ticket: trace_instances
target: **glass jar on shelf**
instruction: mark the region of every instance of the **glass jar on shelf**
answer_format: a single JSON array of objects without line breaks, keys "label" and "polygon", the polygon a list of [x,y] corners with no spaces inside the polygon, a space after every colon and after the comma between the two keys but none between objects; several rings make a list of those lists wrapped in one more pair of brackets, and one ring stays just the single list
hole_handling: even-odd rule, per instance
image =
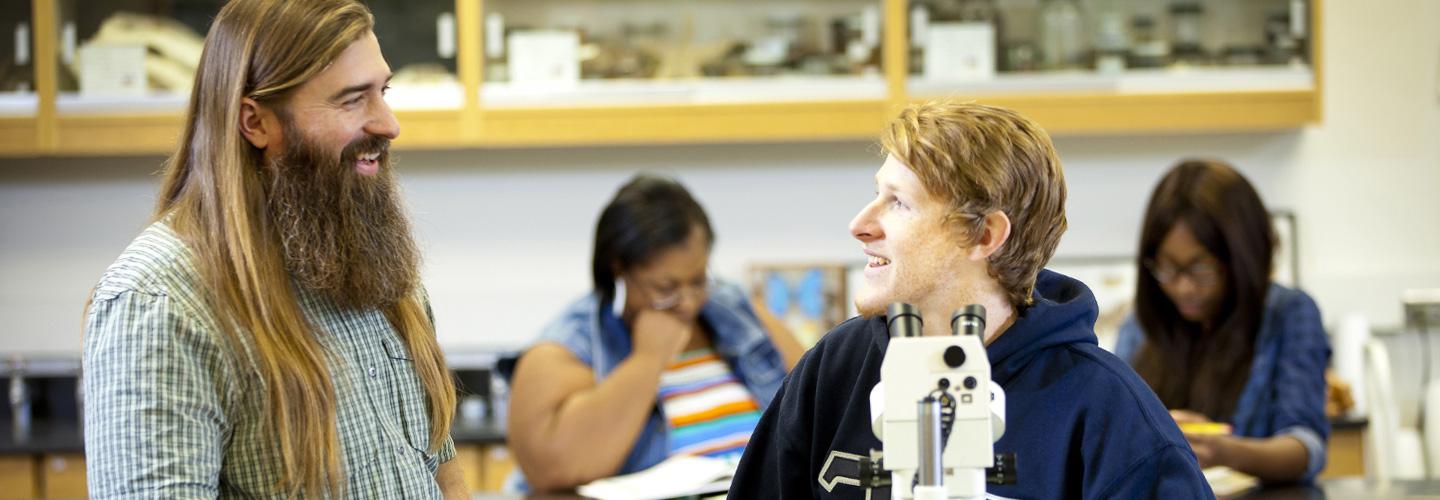
[{"label": "glass jar on shelf", "polygon": [[909,29],[908,38],[908,64],[907,73],[911,75],[920,75],[923,71],[925,43],[933,13],[933,8],[930,0],[915,0],[910,3],[908,25]]},{"label": "glass jar on shelf", "polygon": [[31,16],[30,2],[26,0],[17,8],[0,9],[0,45],[0,94],[33,94],[35,87],[33,66]]},{"label": "glass jar on shelf", "polygon": [[399,110],[414,109],[457,109],[463,105],[464,90],[457,73],[457,24],[454,0],[370,0],[365,2],[375,17],[374,32],[381,46],[382,52],[393,73],[386,99],[392,108]]},{"label": "glass jar on shelf", "polygon": [[1005,65],[1004,43],[1006,38],[1006,33],[1001,11],[998,6],[997,0],[966,0],[962,3],[961,18],[964,22],[977,23],[984,25],[988,25],[993,32],[993,38],[992,56],[997,70]]},{"label": "glass jar on shelf", "polygon": [[1171,34],[1171,54],[1175,62],[1187,64],[1202,64],[1207,61],[1208,55],[1202,43],[1202,39],[1204,32],[1205,10],[1198,0],[1177,0],[1169,6]]},{"label": "glass jar on shelf", "polygon": [[30,1],[25,0],[16,8],[0,9],[0,117],[32,117],[38,114],[38,97],[35,91],[36,87],[34,67],[33,34]]},{"label": "glass jar on shelf", "polygon": [[1263,59],[1263,63],[1280,65],[1285,64],[1295,65],[1302,64],[1301,48],[1302,40],[1296,34],[1290,11],[1274,11],[1267,15],[1265,26],[1265,38],[1266,42]]},{"label": "glass jar on shelf", "polygon": [[1093,5],[1093,24],[1094,66],[1097,72],[1108,74],[1122,72],[1127,66],[1126,58],[1130,50],[1131,40],[1127,29],[1125,12],[1121,8],[1118,0],[1094,0]]},{"label": "glass jar on shelf", "polygon": [[1075,0],[1044,0],[1040,7],[1039,22],[1037,30],[1039,43],[1041,67],[1048,70],[1062,70],[1083,67],[1085,58],[1084,24],[1080,7]]},{"label": "glass jar on shelf", "polygon": [[1130,68],[1156,68],[1168,66],[1170,62],[1170,48],[1168,42],[1158,34],[1155,18],[1147,15],[1137,15],[1132,18],[1131,25],[1132,44],[1127,62]]}]

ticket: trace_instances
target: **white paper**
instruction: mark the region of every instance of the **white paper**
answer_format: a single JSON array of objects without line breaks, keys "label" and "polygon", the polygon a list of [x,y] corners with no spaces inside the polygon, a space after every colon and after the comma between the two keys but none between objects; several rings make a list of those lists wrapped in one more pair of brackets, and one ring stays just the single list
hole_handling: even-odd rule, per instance
[{"label": "white paper", "polygon": [[579,81],[579,37],[576,32],[565,30],[529,30],[512,32],[508,37],[509,67],[511,82],[547,86],[574,87]]},{"label": "white paper", "polygon": [[993,79],[996,72],[994,27],[989,23],[933,23],[928,27],[924,55],[924,75],[926,79],[937,80],[984,80]]},{"label": "white paper", "polygon": [[449,59],[454,58],[456,51],[456,20],[454,14],[450,12],[446,12],[439,15],[436,22],[437,36],[437,55],[443,59]]},{"label": "white paper", "polygon": [[487,58],[492,59],[498,59],[504,55],[504,20],[501,14],[493,12],[485,16],[484,29],[484,50]]},{"label": "white paper", "polygon": [[146,92],[147,86],[145,61],[146,47],[138,44],[128,44],[90,43],[79,49],[80,77],[80,94],[90,96],[143,96]]},{"label": "white paper", "polygon": [[1213,492],[1217,497],[1221,497],[1239,494],[1257,486],[1259,482],[1255,477],[1244,474],[1224,466],[1213,466],[1202,471]]},{"label": "white paper", "polygon": [[30,32],[28,23],[21,22],[17,24],[14,35],[15,37],[15,64],[19,66],[24,66],[29,64],[30,56]]},{"label": "white paper", "polygon": [[598,480],[579,487],[577,491],[580,495],[601,500],[655,500],[728,491],[731,479],[738,464],[736,460],[681,455],[672,457],[648,469],[631,474]]}]

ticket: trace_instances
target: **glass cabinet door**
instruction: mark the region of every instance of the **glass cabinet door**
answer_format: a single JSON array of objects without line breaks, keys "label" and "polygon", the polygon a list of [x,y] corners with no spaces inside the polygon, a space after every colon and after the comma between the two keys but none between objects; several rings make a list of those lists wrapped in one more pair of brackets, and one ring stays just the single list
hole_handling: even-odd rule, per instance
[{"label": "glass cabinet door", "polygon": [[922,95],[964,90],[981,94],[1070,91],[1139,92],[1307,89],[1313,86],[1309,46],[1309,0],[912,0],[909,5],[910,93]]},{"label": "glass cabinet door", "polygon": [[488,107],[524,107],[731,102],[810,101],[845,99],[884,99],[886,90],[881,68],[881,1],[869,0],[485,0],[482,23],[483,47],[482,105]]},{"label": "glass cabinet door", "polygon": [[[206,32],[225,0],[112,0],[104,2],[85,0],[60,0],[59,55],[60,110],[64,111],[97,112],[171,111],[182,109],[189,94]],[[394,108],[459,108],[463,95],[455,71],[456,26],[454,19],[455,0],[371,0],[366,3],[376,16],[375,32],[394,74],[389,101]]]},{"label": "glass cabinet door", "polygon": [[87,0],[58,0],[58,87],[57,108],[62,113],[93,113],[151,111],[177,111],[183,108],[188,98],[206,33],[213,18],[224,4],[224,0],[109,0],[102,2]]},{"label": "glass cabinet door", "polygon": [[459,109],[463,103],[464,93],[462,84],[458,77],[456,61],[458,40],[455,14],[456,0],[368,0],[367,4],[375,16],[375,32],[393,75],[386,101],[395,109]]},{"label": "glass cabinet door", "polygon": [[33,116],[36,112],[36,103],[33,51],[32,5],[26,0],[22,2],[13,2],[0,11],[0,117],[15,116]]}]

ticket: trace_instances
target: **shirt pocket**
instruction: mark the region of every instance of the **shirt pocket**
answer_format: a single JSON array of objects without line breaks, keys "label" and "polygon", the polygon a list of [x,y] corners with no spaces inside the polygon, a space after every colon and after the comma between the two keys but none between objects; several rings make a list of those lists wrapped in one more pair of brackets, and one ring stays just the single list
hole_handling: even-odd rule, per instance
[{"label": "shirt pocket", "polygon": [[416,370],[415,362],[405,347],[396,339],[387,339],[382,342],[387,356],[388,384],[390,401],[385,402],[390,415],[398,425],[408,446],[422,455],[425,462],[435,462],[437,457],[429,449],[429,439],[430,425],[427,394]]}]

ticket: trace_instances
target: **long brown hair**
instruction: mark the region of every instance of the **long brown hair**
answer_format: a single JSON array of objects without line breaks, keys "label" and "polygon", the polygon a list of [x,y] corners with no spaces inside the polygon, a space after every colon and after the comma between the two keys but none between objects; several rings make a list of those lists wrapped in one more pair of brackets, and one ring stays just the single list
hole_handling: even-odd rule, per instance
[{"label": "long brown hair", "polygon": [[[242,98],[248,97],[268,106],[282,106],[289,93],[324,70],[349,45],[373,30],[373,17],[366,7],[355,0],[232,0],[219,12],[209,31],[190,100],[185,128],[177,149],[168,160],[154,218],[166,220],[194,251],[197,267],[208,288],[207,299],[220,320],[224,340],[263,387],[267,432],[276,439],[274,452],[283,472],[275,487],[288,496],[315,497],[343,492],[344,478],[336,418],[337,395],[328,367],[329,356],[298,304],[274,227],[266,210],[262,152],[243,139],[238,127]],[[429,447],[436,451],[449,432],[455,400],[454,389],[427,312],[417,293],[383,310],[408,349],[428,397],[430,426]]]},{"label": "long brown hair", "polygon": [[[1147,341],[1136,354],[1136,371],[1147,381],[1168,408],[1198,411],[1219,422],[1230,419],[1249,376],[1256,338],[1260,329],[1273,263],[1274,233],[1268,212],[1253,186],[1234,168],[1218,160],[1192,159],[1179,162],[1161,181],[1150,198],[1140,238],[1135,314]],[[1142,262],[1154,259],[1164,237],[1177,223],[1184,222],[1201,245],[1222,264],[1225,289],[1210,330],[1200,323],[1186,321]]]}]

